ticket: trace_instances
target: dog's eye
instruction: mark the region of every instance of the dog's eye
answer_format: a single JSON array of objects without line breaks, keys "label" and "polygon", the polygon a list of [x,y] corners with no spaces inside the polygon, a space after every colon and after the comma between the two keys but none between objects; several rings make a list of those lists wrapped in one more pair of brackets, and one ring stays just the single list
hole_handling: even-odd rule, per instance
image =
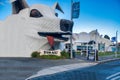
[{"label": "dog's eye", "polygon": [[38,10],[34,9],[32,11],[31,9],[30,16],[31,17],[33,17],[38,18],[43,16]]},{"label": "dog's eye", "polygon": [[58,13],[55,13],[55,16],[58,17]]}]

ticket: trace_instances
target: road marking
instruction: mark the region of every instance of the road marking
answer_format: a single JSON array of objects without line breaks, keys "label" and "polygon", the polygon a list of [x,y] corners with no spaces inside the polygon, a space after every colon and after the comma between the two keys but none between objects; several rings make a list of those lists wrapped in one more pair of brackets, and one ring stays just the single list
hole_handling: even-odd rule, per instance
[{"label": "road marking", "polygon": [[120,72],[113,74],[107,77],[106,79],[115,80],[120,79]]},{"label": "road marking", "polygon": [[120,76],[118,76],[116,77],[111,79],[111,80],[115,80],[120,79]]}]

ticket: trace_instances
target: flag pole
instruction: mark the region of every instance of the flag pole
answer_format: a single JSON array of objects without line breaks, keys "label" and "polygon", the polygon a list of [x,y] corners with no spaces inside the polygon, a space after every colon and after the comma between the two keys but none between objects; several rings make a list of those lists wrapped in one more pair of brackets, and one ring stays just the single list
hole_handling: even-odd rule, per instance
[{"label": "flag pole", "polygon": [[72,15],[73,15],[72,8],[73,4],[73,0],[71,0],[71,20],[73,20]]},{"label": "flag pole", "polygon": [[[73,51],[72,39],[72,34],[71,32],[70,39],[70,57],[72,60],[73,56],[73,52],[72,49]],[[73,14],[72,10],[73,0],[71,0],[71,22],[73,20],[72,15]]]}]

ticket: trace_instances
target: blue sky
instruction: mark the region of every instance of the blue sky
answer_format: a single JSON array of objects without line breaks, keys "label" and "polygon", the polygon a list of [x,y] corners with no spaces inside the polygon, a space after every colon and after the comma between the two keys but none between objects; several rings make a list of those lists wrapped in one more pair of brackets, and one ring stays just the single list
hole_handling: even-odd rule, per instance
[{"label": "blue sky", "polygon": [[[120,28],[120,0],[72,0],[75,1],[80,1],[80,17],[77,19],[73,19],[74,21],[74,27],[73,32],[75,33],[84,32],[82,31],[86,32],[90,32],[92,30],[98,29],[99,33],[103,35],[107,35],[106,34],[110,36],[111,37],[115,36],[116,31],[118,30],[118,39],[120,42],[120,30],[119,32]],[[49,6],[52,6],[55,2],[59,2],[59,4],[60,4],[62,8],[65,13],[66,14],[59,13],[59,17],[61,18],[70,19],[70,4],[71,0],[26,0],[30,6],[34,4],[45,4]],[[11,15],[11,5],[9,1],[10,0],[0,0],[0,20],[3,21],[5,20],[7,16]]]}]

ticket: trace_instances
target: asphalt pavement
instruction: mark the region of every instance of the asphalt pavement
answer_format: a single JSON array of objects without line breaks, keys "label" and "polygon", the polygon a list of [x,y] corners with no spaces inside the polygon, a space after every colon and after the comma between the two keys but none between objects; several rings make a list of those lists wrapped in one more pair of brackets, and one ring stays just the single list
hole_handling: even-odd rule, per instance
[{"label": "asphalt pavement", "polygon": [[[36,74],[37,73],[43,70],[58,66],[71,65],[73,65],[69,67],[73,68],[82,68],[87,66],[85,65],[89,66],[90,62],[92,64],[96,63],[101,63],[105,61],[104,66],[101,66],[103,65],[99,64],[99,66],[91,68],[84,69],[81,70],[89,71],[89,72],[83,72],[87,74],[85,75],[89,75],[87,73],[93,72],[92,74],[94,74],[95,73],[96,76],[99,75],[99,74],[95,72],[103,73],[101,72],[105,72],[105,70],[109,70],[104,74],[101,74],[102,75],[106,75],[106,76],[104,76],[101,80],[106,77],[115,73],[120,70],[120,64],[106,64],[106,62],[105,60],[111,61],[108,59],[113,59],[113,57],[107,57],[109,56],[102,58],[104,57],[100,57],[98,62],[94,62],[94,60],[93,59],[87,60],[86,57],[77,56],[75,59],[68,59],[52,60],[44,59],[28,58],[5,58],[1,57],[0,60],[0,80],[24,80],[29,77]],[[110,69],[113,68],[111,69],[115,70],[115,72],[109,72],[113,70]],[[77,74],[75,73],[77,76],[78,74],[80,72],[77,72]],[[79,67],[76,67],[76,63],[77,65]],[[72,74],[74,74],[74,71],[73,73],[69,72]],[[78,70],[76,71],[79,71],[80,70],[82,69],[80,69]],[[70,69],[67,71],[71,71]],[[69,77],[69,73],[67,73],[68,75]],[[64,78],[67,80],[70,80],[68,79]],[[51,79],[49,80],[53,80],[55,79]],[[88,80],[92,80],[94,79],[90,79]],[[119,59],[118,62],[120,62]],[[68,69],[68,67],[65,68]],[[98,80],[100,79],[95,79]],[[116,61],[115,63],[117,63]],[[88,70],[92,70],[90,71]],[[107,73],[111,73],[109,74]],[[109,75],[107,75],[105,74],[107,74]],[[85,76],[84,74],[83,76]],[[94,75],[90,75],[92,76]],[[90,77],[92,78],[94,77]],[[81,78],[80,80],[82,80]]]},{"label": "asphalt pavement", "polygon": [[73,64],[78,63],[84,63],[88,62],[80,59],[69,59],[53,60],[42,59],[28,58],[0,58],[0,80],[24,80],[29,77],[35,74],[39,71],[47,68],[61,65]]},{"label": "asphalt pavement", "polygon": [[113,61],[107,62],[100,64],[89,67],[74,69],[75,70],[70,70],[62,72],[61,72],[54,74],[50,74],[43,76],[39,76],[29,79],[30,80],[120,80],[120,60],[115,60]]}]

